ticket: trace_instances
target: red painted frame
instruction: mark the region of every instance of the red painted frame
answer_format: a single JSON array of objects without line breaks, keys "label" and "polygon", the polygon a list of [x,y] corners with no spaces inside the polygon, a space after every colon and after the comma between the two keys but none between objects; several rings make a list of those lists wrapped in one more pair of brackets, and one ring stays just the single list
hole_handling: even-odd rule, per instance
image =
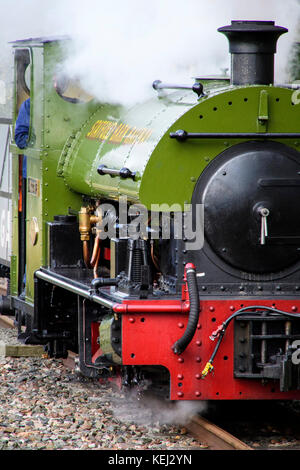
[{"label": "red painted frame", "polygon": [[[216,328],[235,311],[244,306],[258,305],[275,306],[279,309],[293,313],[300,311],[300,300],[265,300],[261,299],[253,300],[235,299],[237,300],[201,300],[199,323],[193,339],[185,351],[179,356],[175,355],[171,348],[175,341],[181,337],[187,325],[188,313],[182,312],[181,308],[183,303],[181,300],[146,301],[136,300],[123,300],[124,306],[122,316],[122,337],[123,365],[160,365],[166,367],[170,373],[170,400],[246,399],[300,399],[300,391],[280,392],[279,387],[279,381],[270,381],[264,386],[260,380],[252,379],[237,379],[233,377],[233,363],[234,355],[233,332],[234,321],[228,327],[214,362],[214,371],[202,379],[201,374],[214,349],[216,342],[212,342],[209,337]],[[174,310],[178,309],[178,313],[158,312],[167,308],[168,304]],[[142,313],[135,313],[139,306],[148,311]]]}]

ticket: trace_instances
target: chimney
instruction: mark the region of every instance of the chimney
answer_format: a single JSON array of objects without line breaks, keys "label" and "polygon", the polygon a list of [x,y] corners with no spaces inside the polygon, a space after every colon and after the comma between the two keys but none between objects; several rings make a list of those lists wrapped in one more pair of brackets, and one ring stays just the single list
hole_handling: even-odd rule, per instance
[{"label": "chimney", "polygon": [[280,36],[288,31],[286,28],[275,26],[275,21],[232,21],[230,25],[219,28],[218,31],[226,35],[229,41],[229,50],[231,54],[231,84],[236,85],[248,85],[259,84],[268,85],[274,83],[274,55],[276,52],[277,41]]}]

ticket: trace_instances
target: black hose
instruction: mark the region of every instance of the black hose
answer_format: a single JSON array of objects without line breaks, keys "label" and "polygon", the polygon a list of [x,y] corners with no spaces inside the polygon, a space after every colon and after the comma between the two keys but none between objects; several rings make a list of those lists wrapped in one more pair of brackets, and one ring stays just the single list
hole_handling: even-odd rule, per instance
[{"label": "black hose", "polygon": [[117,286],[120,281],[121,280],[117,277],[118,278],[105,278],[102,277],[98,278],[94,278],[91,282],[91,284],[92,288],[97,290],[99,287],[108,286]]},{"label": "black hose", "polygon": [[180,339],[175,342],[172,348],[175,354],[181,354],[187,347],[190,343],[195,334],[199,318],[199,297],[197,281],[196,272],[195,268],[189,267],[186,272],[186,276],[189,295],[190,304],[190,308],[188,322],[186,329],[183,335]]}]

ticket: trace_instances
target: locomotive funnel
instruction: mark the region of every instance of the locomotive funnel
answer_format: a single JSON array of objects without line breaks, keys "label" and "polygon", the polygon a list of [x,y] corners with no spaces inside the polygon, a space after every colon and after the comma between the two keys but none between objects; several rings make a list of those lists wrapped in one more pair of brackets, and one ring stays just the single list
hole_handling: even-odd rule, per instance
[{"label": "locomotive funnel", "polygon": [[277,41],[280,36],[288,31],[286,28],[275,26],[275,21],[232,21],[231,25],[225,26],[217,30],[225,35],[229,41],[229,50],[231,54],[231,84],[236,85],[262,84],[264,85],[273,84],[274,80],[274,55],[276,52]]}]

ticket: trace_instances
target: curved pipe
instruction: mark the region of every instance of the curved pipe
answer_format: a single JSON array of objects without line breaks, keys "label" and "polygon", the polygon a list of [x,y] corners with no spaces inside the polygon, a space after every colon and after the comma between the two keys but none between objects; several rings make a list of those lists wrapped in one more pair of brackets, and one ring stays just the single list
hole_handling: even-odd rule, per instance
[{"label": "curved pipe", "polygon": [[199,302],[199,296],[195,266],[192,264],[188,264],[186,267],[186,275],[190,304],[190,308],[188,322],[186,329],[183,335],[180,339],[176,341],[172,347],[175,354],[181,354],[187,347],[190,343],[195,334],[199,318],[199,313],[200,309]]},{"label": "curved pipe", "polygon": [[[93,267],[93,273],[94,279],[98,277],[98,274],[97,274],[99,262],[100,256],[100,246],[98,242],[98,249],[95,253],[95,261],[92,256],[91,264]],[[97,239],[99,240],[98,237]]]},{"label": "curved pipe", "polygon": [[83,254],[84,262],[87,268],[90,269],[91,269],[90,259],[90,255],[88,242],[89,241],[85,240],[83,242]]},{"label": "curved pipe", "polygon": [[91,261],[90,258],[90,253],[88,241],[86,240],[83,241],[83,254],[84,262],[87,268],[90,269],[94,268],[94,276],[95,274],[95,270],[97,273],[98,263],[99,265],[100,251],[100,239],[96,236],[95,238]]},{"label": "curved pipe", "polygon": [[93,268],[99,257],[99,252],[100,240],[96,235],[93,248],[92,257],[90,263],[90,264]]}]

